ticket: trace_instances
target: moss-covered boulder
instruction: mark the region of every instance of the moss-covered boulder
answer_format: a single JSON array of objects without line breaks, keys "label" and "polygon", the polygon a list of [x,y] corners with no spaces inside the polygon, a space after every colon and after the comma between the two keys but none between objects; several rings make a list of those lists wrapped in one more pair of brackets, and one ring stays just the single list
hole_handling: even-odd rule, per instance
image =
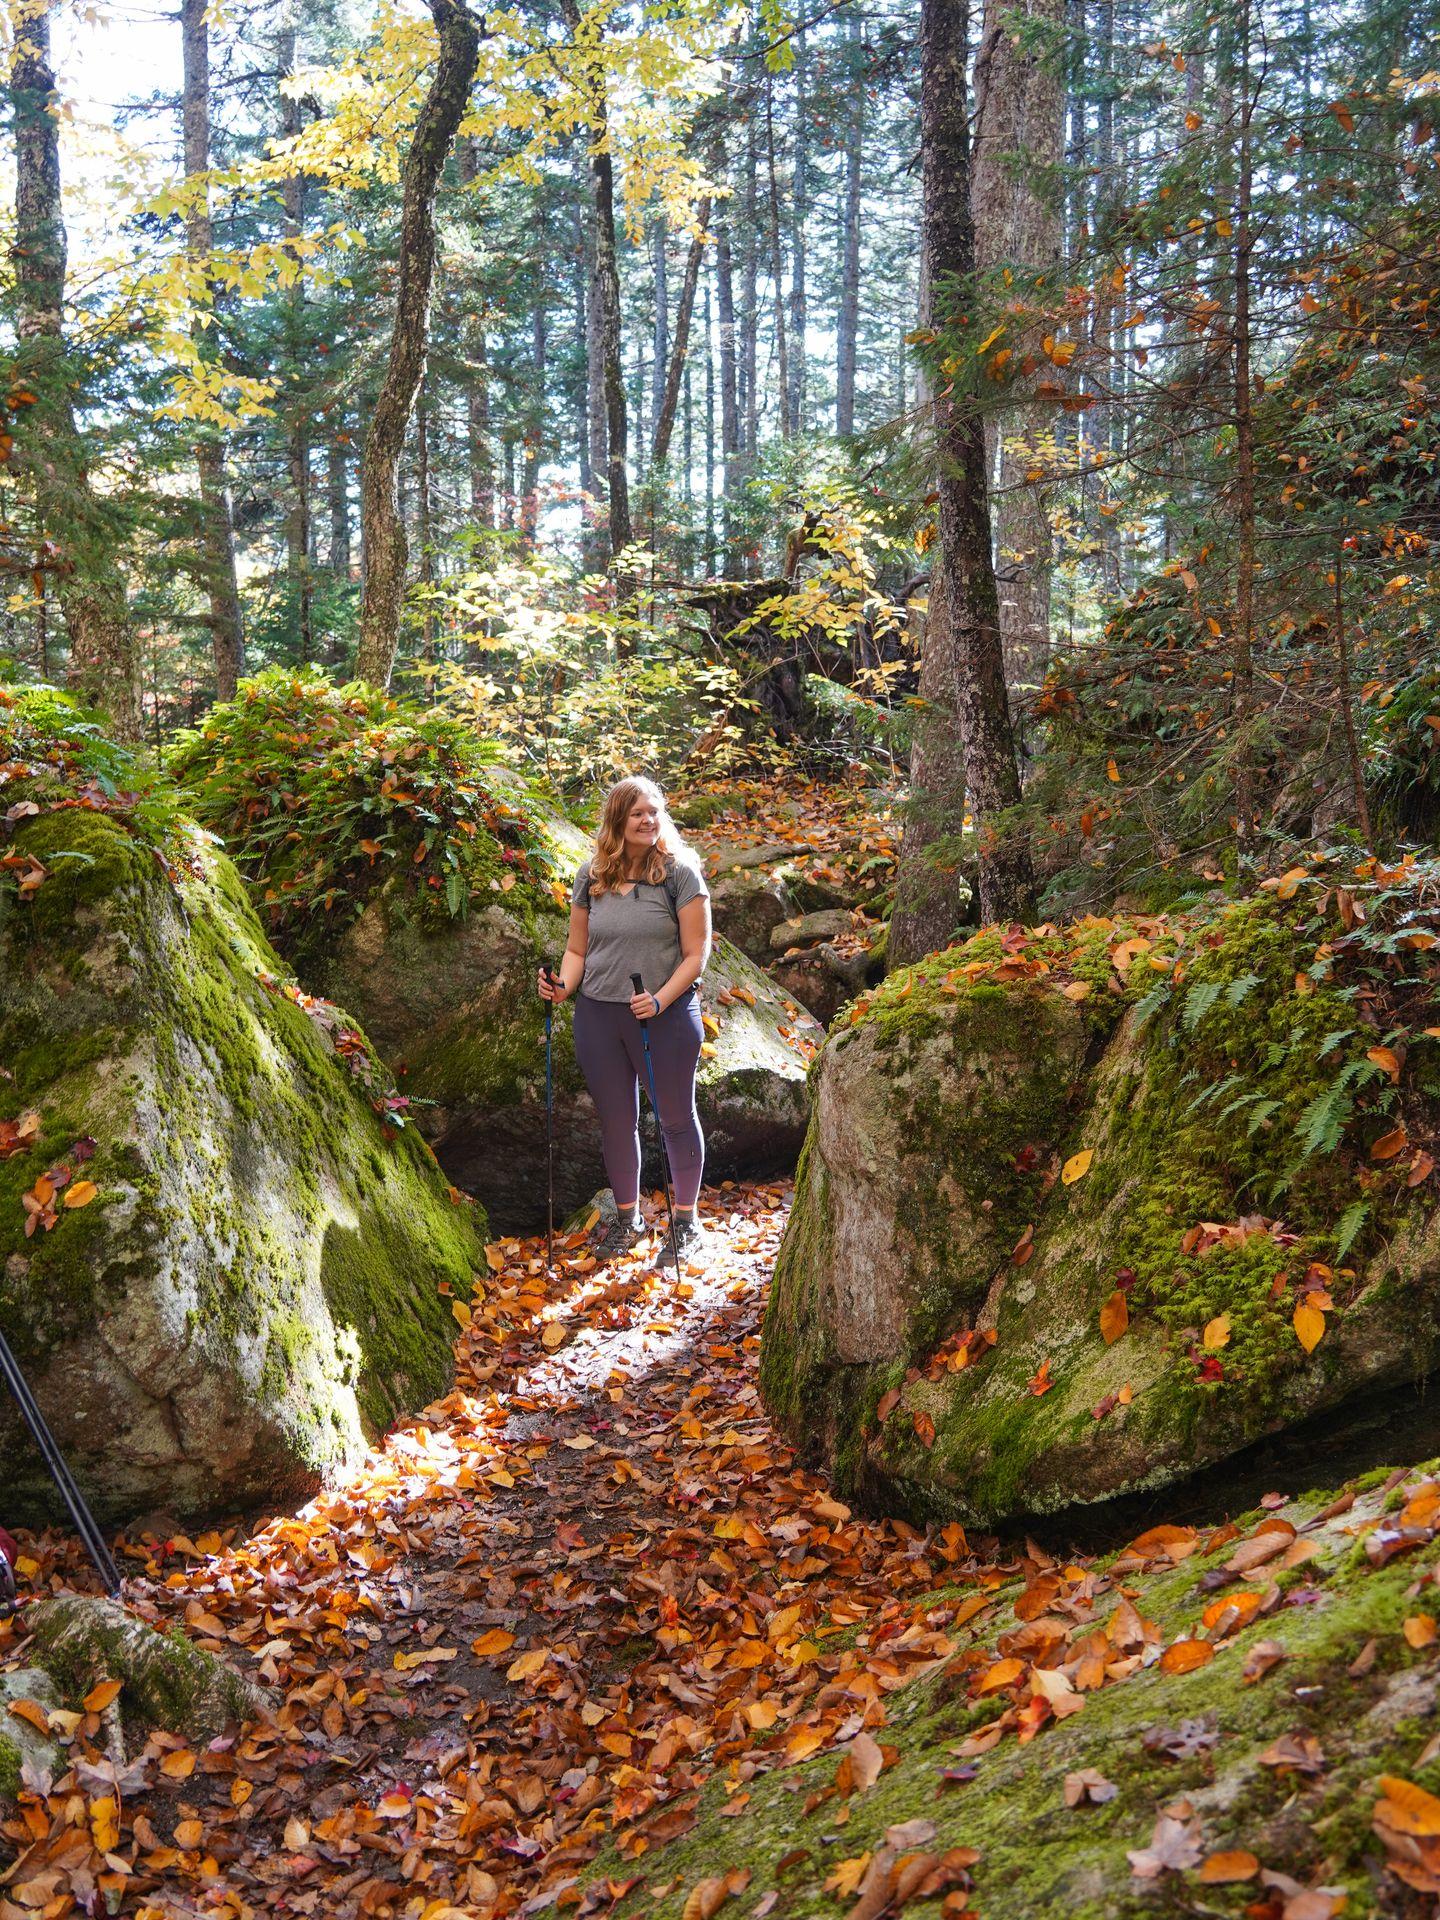
[{"label": "moss-covered boulder", "polygon": [[[177,757],[176,768],[201,816],[231,847],[273,936],[310,986],[354,1009],[414,1104],[412,1111],[452,1180],[479,1198],[505,1230],[536,1225],[545,1208],[545,1047],[535,976],[542,959],[557,963],[564,948],[570,885],[589,840],[453,716],[420,712],[361,688],[334,689],[319,679],[271,674],[244,685],[236,702],[216,710]],[[805,1133],[807,1064],[821,1035],[811,1017],[722,937],[703,983],[709,1031],[699,1078],[699,1107],[707,1138],[707,1179],[777,1171],[793,1165]],[[604,1178],[597,1125],[574,1060],[567,1009],[554,1020],[557,1201],[563,1209],[580,1204]]]},{"label": "moss-covered boulder", "polygon": [[[289,981],[261,932],[234,868],[70,708],[37,695],[0,705],[0,808],[6,822],[0,912],[0,1323],[97,1512],[112,1520],[162,1505],[179,1514],[306,1495],[395,1418],[446,1390],[453,1369],[451,1298],[464,1296],[483,1257],[483,1216],[448,1185],[365,1038],[338,1009],[312,1000]],[[7,1518],[56,1510],[47,1476],[10,1407],[0,1406]]]},{"label": "moss-covered boulder", "polygon": [[1433,1151],[1440,1109],[1440,1036],[1427,876],[1298,869],[1253,899],[1180,917],[978,937],[891,978],[828,1041],[814,1069],[814,1115],[765,1325],[761,1381],[768,1404],[797,1438],[829,1455],[843,1490],[910,1511],[991,1523],[1164,1484],[1274,1431],[1429,1370],[1440,1330],[1440,1227]]},{"label": "moss-covered boulder", "polygon": [[123,1763],[123,1749],[156,1728],[182,1735],[199,1746],[238,1722],[255,1721],[273,1710],[277,1702],[261,1687],[174,1627],[167,1630],[116,1602],[91,1596],[64,1593],[26,1606],[25,1624],[30,1633],[23,1667],[0,1672],[0,1802],[17,1795],[26,1770],[58,1776],[70,1762],[64,1741],[73,1734],[88,1695],[99,1683],[115,1682],[120,1690],[103,1710],[111,1759]]}]

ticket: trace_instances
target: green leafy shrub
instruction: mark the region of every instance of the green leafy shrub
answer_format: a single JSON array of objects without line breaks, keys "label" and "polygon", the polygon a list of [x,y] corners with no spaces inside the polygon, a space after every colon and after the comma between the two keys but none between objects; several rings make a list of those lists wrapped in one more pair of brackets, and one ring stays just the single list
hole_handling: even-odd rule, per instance
[{"label": "green leafy shrub", "polygon": [[242,683],[234,701],[214,707],[201,726],[178,737],[167,762],[200,820],[221,837],[252,888],[272,936],[291,953],[323,942],[357,915],[374,889],[392,878],[441,916],[462,917],[476,891],[549,886],[556,873],[534,816],[540,796],[501,761],[496,749],[453,714],[415,707],[358,684],[337,688],[319,675],[273,669]]}]

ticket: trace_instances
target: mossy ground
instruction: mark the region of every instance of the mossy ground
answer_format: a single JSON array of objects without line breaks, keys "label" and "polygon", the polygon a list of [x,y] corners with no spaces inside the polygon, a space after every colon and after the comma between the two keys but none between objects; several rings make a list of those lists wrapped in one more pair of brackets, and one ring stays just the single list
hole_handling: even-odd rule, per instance
[{"label": "mossy ground", "polygon": [[[638,1854],[612,1846],[586,1871],[585,1882],[641,1880],[619,1911],[677,1920],[696,1881],[736,1866],[752,1869],[746,1903],[778,1892],[772,1911],[784,1917],[841,1915],[851,1903],[823,1887],[834,1867],[882,1845],[887,1828],[916,1819],[935,1823],[930,1848],[974,1847],[975,1909],[995,1920],[1174,1912],[1242,1915],[1258,1884],[1201,1887],[1192,1873],[1147,1882],[1132,1875],[1126,1851],[1148,1847],[1157,1812],[1187,1798],[1200,1819],[1203,1854],[1241,1848],[1304,1883],[1346,1888],[1356,1913],[1377,1911],[1374,1892],[1383,1854],[1369,1827],[1380,1774],[1397,1773],[1432,1791],[1440,1784],[1440,1761],[1427,1759],[1440,1667],[1434,1648],[1411,1649],[1401,1627],[1423,1604],[1414,1587],[1434,1553],[1373,1570],[1356,1542],[1386,1504],[1374,1486],[1348,1514],[1305,1532],[1317,1556],[1276,1583],[1275,1609],[1225,1641],[1209,1665],[1174,1675],[1155,1665],[1085,1695],[1084,1708],[1021,1745],[1014,1730],[971,1760],[955,1751],[966,1734],[999,1718],[1007,1696],[975,1697],[964,1663],[966,1650],[1014,1629],[1019,1582],[996,1591],[991,1609],[957,1634],[959,1657],[884,1698],[885,1718],[870,1729],[893,1756],[873,1789],[843,1797],[830,1792],[838,1760],[834,1748],[796,1766],[786,1762],[781,1741],[772,1770],[720,1769],[701,1792],[698,1824],[681,1840]],[[1199,1580],[1230,1557],[1234,1541],[1178,1565],[1125,1576],[1124,1590],[1139,1614],[1173,1640],[1195,1627],[1208,1597]],[[1260,1758],[1278,1737],[1302,1730],[1318,1738],[1325,1764],[1314,1778],[1268,1766]],[[1143,1747],[1142,1734],[1190,1720],[1215,1729],[1215,1743],[1180,1761]],[[1064,1777],[1091,1767],[1118,1790],[1105,1804],[1064,1805]],[[1286,1658],[1258,1681],[1242,1678],[1247,1655],[1261,1639],[1279,1642]],[[965,1594],[949,1589],[914,1610],[941,1628]],[[1332,1501],[1318,1493],[1287,1507],[1285,1518],[1302,1527]],[[1363,1674],[1348,1671],[1372,1638],[1376,1657]],[[952,1785],[943,1775],[969,1765],[975,1777]],[[1257,1511],[1236,1522],[1244,1534],[1263,1518]]]}]

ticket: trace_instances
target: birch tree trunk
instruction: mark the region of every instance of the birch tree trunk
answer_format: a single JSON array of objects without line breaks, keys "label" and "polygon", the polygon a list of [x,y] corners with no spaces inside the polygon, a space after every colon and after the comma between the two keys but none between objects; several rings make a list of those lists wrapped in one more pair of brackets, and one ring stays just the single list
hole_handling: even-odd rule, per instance
[{"label": "birch tree trunk", "polygon": [[467,104],[479,54],[479,26],[460,0],[427,0],[439,34],[439,57],[430,89],[419,115],[402,171],[402,196],[396,313],[387,364],[366,437],[361,470],[361,508],[366,567],[357,658],[357,676],[381,688],[388,687],[394,666],[405,581],[406,537],[398,499],[400,459],[426,360],[435,258],[435,200],[441,171]]},{"label": "birch tree trunk", "polygon": [[120,740],[138,741],[142,723],[139,673],[123,575],[116,559],[123,533],[91,483],[72,398],[73,375],[66,352],[63,318],[67,257],[48,0],[38,0],[19,9],[9,85],[16,169],[15,228],[12,248],[17,334],[14,380],[36,393],[17,438],[12,463],[33,485],[37,517],[60,552],[55,584],[70,643],[68,684],[83,699],[105,710]]},{"label": "birch tree trunk", "polygon": [[[1062,257],[1060,170],[1063,156],[1064,100],[1060,63],[1065,0],[986,0],[983,40],[976,63],[976,101],[972,188],[977,267],[983,272],[1006,266],[1014,268],[1020,298],[1036,277],[1052,273]],[[1034,464],[1026,443],[1049,422],[1026,397],[1032,381],[1017,381],[1010,389],[1016,404],[987,421],[989,472],[998,476],[994,518],[1000,581],[1000,618],[1009,686],[1038,686],[1049,655],[1051,531],[1042,484],[1024,479]]]},{"label": "birch tree trunk", "polygon": [[[237,581],[232,509],[227,479],[224,441],[214,429],[201,432],[195,447],[199,483],[203,580],[208,603],[217,700],[231,700],[244,667],[243,619]],[[192,182],[209,171],[210,158],[209,44],[206,0],[181,0],[183,82],[182,105],[183,156],[185,173]],[[213,234],[207,185],[186,202],[186,250],[192,265],[206,263],[212,249]],[[209,330],[201,325],[203,314],[197,313],[193,336],[203,352]],[[212,285],[207,296],[213,312],[214,292]]]}]

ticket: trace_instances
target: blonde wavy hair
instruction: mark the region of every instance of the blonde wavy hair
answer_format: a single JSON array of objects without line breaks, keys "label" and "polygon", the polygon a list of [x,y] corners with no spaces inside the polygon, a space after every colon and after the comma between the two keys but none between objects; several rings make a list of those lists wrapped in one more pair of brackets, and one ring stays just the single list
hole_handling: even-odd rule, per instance
[{"label": "blonde wavy hair", "polygon": [[686,846],[669,814],[664,795],[657,783],[640,776],[628,776],[615,783],[606,795],[590,865],[589,883],[592,893],[603,894],[631,878],[626,868],[625,829],[631,809],[639,799],[650,800],[659,812],[659,832],[638,879],[650,885],[662,885],[670,867]]}]

